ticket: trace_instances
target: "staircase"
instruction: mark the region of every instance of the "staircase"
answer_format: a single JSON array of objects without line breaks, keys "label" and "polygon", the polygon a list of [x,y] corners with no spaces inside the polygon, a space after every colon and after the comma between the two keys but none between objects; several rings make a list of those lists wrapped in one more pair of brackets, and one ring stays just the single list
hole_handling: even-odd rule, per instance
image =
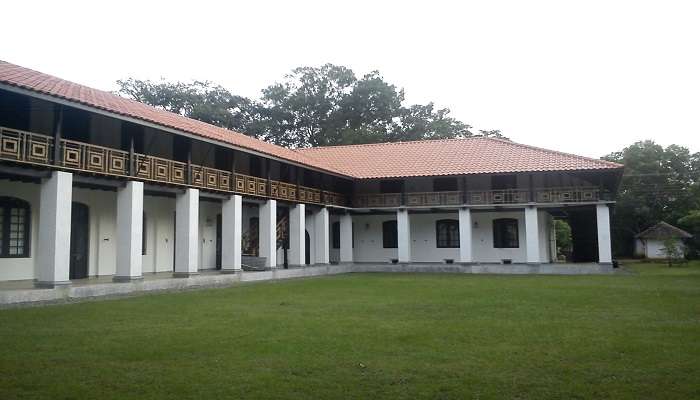
[{"label": "staircase", "polygon": [[[242,269],[245,271],[261,271],[268,270],[271,268],[265,267],[266,259],[265,257],[259,257],[259,237],[257,229],[251,229],[248,235],[248,241],[242,257]],[[288,237],[288,217],[285,215],[278,219],[276,227],[276,249],[283,248],[283,247]]]},{"label": "staircase", "polygon": [[266,259],[265,257],[248,256],[242,256],[241,262],[243,271],[262,271],[269,270],[269,268],[265,267]]}]

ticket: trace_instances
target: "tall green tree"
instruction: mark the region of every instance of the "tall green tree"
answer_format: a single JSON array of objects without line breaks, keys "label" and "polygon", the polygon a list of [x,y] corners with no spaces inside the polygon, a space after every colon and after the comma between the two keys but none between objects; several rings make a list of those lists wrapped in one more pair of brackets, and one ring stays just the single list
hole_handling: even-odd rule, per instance
[{"label": "tall green tree", "polygon": [[[287,147],[301,147],[463,137],[472,136],[471,126],[450,116],[447,108],[437,109],[433,103],[405,105],[404,91],[385,81],[379,72],[374,71],[359,78],[348,67],[326,64],[319,67],[302,67],[294,69],[280,81],[263,89],[260,100],[253,100],[233,94],[224,88],[207,81],[181,82],[157,82],[128,79],[117,81],[120,93],[137,100],[169,111],[241,132]],[[503,137],[499,131],[480,131],[483,136]]]},{"label": "tall green tree", "polygon": [[245,97],[236,95],[219,85],[214,84],[208,81],[195,81],[187,83],[162,81],[158,82],[130,78],[116,81],[120,88],[120,93],[140,102],[214,125],[241,132],[245,132],[252,136],[259,136],[260,130],[261,110],[259,104]]},{"label": "tall green tree", "polygon": [[700,167],[700,153],[691,154],[687,148],[673,144],[665,148],[651,141],[641,141],[627,147],[621,151],[607,155],[605,159],[625,164],[625,170],[621,183],[614,215],[612,229],[614,250],[617,255],[626,256],[632,255],[635,234],[660,221],[666,221],[672,224],[679,224],[679,220],[694,210],[700,209]]}]

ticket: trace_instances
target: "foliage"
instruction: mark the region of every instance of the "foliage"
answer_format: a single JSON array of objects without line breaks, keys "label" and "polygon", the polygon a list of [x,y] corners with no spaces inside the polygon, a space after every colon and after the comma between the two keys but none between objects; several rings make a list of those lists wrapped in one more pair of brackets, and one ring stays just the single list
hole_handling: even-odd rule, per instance
[{"label": "foliage", "polygon": [[[286,147],[301,147],[463,137],[472,136],[471,126],[452,117],[448,108],[436,108],[433,103],[405,106],[404,91],[385,81],[377,70],[358,78],[348,67],[326,64],[319,67],[302,67],[294,69],[281,80],[263,89],[260,100],[254,100],[233,94],[224,88],[207,81],[181,82],[157,82],[129,79],[117,81],[120,93],[141,102],[212,124],[241,132]],[[500,130],[480,130],[479,136],[504,138]]]},{"label": "foliage", "polygon": [[683,250],[679,244],[678,239],[674,238],[666,238],[663,242],[663,248],[661,249],[667,261],[669,267],[671,267],[674,262],[680,262],[684,257]]},{"label": "foliage", "polygon": [[696,263],[684,268],[664,268],[660,265],[631,266],[639,273],[622,276],[507,276],[436,274],[359,274],[242,285],[236,287],[168,293],[54,306],[0,310],[0,391],[2,399],[205,399],[209,398],[306,399],[697,399],[700,359],[698,305],[700,301],[700,266]]},{"label": "foliage", "polygon": [[260,115],[259,105],[249,99],[230,93],[227,89],[207,81],[194,81],[190,83],[176,82],[154,82],[147,80],[130,79],[116,81],[120,88],[120,93],[140,102],[214,125],[237,131],[246,131],[252,136],[258,136]]},{"label": "foliage", "polygon": [[687,247],[686,248],[686,256],[692,259],[696,259],[700,258],[700,210],[692,210],[685,216],[678,220],[678,226],[690,233],[694,236],[691,238],[686,240]]},{"label": "foliage", "polygon": [[671,145],[665,148],[651,141],[644,141],[635,143],[619,152],[610,154],[604,158],[608,160],[623,163],[625,167],[612,223],[612,230],[614,251],[617,256],[631,256],[633,252],[634,235],[654,224],[664,220],[674,225],[692,210],[700,210],[700,153],[691,154],[687,148],[676,145]]},{"label": "foliage", "polygon": [[572,237],[571,228],[568,222],[564,220],[555,219],[554,222],[556,236],[557,256],[564,256],[567,260],[570,259],[572,250]]}]

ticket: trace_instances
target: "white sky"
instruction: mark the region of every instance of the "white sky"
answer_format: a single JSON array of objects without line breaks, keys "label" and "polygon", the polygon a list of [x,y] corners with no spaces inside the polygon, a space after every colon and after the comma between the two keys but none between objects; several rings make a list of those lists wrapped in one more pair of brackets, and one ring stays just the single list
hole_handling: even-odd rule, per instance
[{"label": "white sky", "polygon": [[5,1],[0,29],[0,59],[101,89],[114,90],[116,79],[129,77],[176,80],[206,79],[219,83],[238,94],[257,98],[260,90],[297,66],[312,66],[330,62],[352,68],[358,76],[377,68],[389,82],[405,89],[409,103],[433,102],[451,109],[454,116],[480,129],[498,129],[515,141],[596,157],[615,151],[637,140],[652,139],[664,145],[675,143],[700,152],[700,1],[466,1],[462,2],[424,1],[303,1],[179,2],[123,1],[103,2],[33,1]]}]

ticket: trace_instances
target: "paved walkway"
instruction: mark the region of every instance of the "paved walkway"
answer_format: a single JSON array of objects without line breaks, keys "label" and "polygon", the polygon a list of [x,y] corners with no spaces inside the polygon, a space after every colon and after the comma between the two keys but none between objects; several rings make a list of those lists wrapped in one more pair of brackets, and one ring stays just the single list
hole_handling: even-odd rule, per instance
[{"label": "paved walkway", "polygon": [[356,263],[352,264],[308,266],[300,268],[283,269],[255,272],[240,272],[232,274],[224,274],[215,270],[206,270],[197,275],[185,278],[174,278],[171,272],[145,274],[142,280],[127,282],[113,282],[111,276],[96,277],[71,281],[70,285],[48,289],[44,288],[35,288],[32,280],[0,282],[0,307],[19,304],[64,302],[88,298],[125,295],[141,292],[227,286],[242,282],[267,281],[349,273],[353,272],[430,273],[501,274],[545,274],[566,275],[611,274],[616,272],[611,266],[595,264],[540,264],[536,265],[520,264],[505,265],[501,264],[443,264],[423,263],[401,264]]}]

